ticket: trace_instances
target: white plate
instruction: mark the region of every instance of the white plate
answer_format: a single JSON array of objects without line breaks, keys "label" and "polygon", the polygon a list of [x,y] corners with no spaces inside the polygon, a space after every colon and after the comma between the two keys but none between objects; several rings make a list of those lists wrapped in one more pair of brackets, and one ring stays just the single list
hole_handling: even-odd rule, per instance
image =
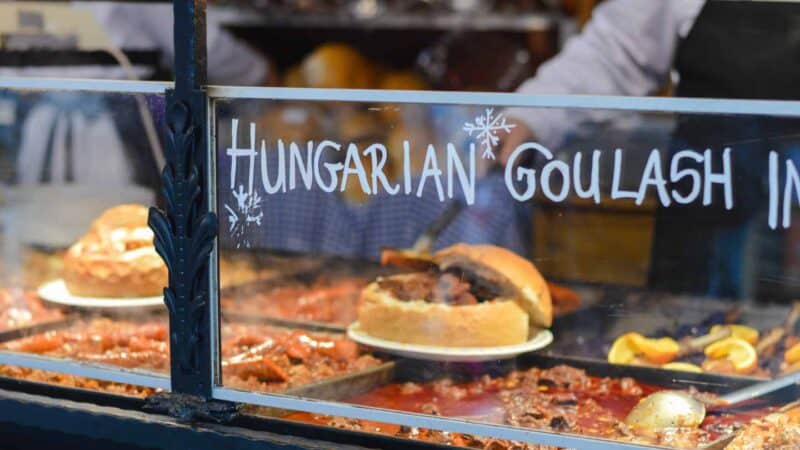
[{"label": "white plate", "polygon": [[454,362],[476,362],[509,359],[519,355],[544,348],[552,342],[553,336],[549,330],[532,330],[532,334],[527,342],[515,345],[491,347],[442,347],[400,343],[373,337],[366,334],[359,329],[359,322],[355,322],[348,327],[347,332],[349,338],[360,344],[379,349],[388,353],[410,358],[437,361]]},{"label": "white plate", "polygon": [[84,308],[114,309],[143,308],[153,308],[163,306],[163,296],[136,298],[104,298],[84,297],[74,296],[69,292],[63,279],[59,279],[44,284],[38,288],[38,295],[44,300],[61,305]]}]

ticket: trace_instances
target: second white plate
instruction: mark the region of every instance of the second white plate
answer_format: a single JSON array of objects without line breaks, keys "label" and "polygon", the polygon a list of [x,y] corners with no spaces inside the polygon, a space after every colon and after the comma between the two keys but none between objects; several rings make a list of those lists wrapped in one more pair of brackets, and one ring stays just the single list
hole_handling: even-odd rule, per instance
[{"label": "second white plate", "polygon": [[360,344],[371,347],[400,356],[417,359],[448,362],[477,362],[508,359],[530,352],[544,348],[553,341],[553,335],[548,329],[533,330],[529,340],[524,343],[515,345],[492,347],[449,347],[431,346],[401,343],[377,338],[365,334],[359,327],[359,322],[355,322],[348,327],[347,333],[349,338]]},{"label": "second white plate", "polygon": [[164,305],[163,296],[138,298],[105,298],[83,297],[75,296],[70,293],[63,279],[59,279],[44,284],[38,289],[37,293],[43,300],[61,305],[84,308],[105,309],[112,309],[116,310],[134,308],[156,308]]}]

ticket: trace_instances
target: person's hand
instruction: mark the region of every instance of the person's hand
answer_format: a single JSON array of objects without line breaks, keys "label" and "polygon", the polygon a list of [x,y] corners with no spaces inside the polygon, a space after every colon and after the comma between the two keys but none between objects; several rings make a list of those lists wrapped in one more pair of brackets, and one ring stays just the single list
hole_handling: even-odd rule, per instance
[{"label": "person's hand", "polygon": [[511,131],[503,140],[498,159],[498,161],[501,165],[505,166],[514,150],[521,144],[525,142],[533,139],[533,133],[527,125],[520,121],[515,119],[509,119],[507,122],[514,125]]}]

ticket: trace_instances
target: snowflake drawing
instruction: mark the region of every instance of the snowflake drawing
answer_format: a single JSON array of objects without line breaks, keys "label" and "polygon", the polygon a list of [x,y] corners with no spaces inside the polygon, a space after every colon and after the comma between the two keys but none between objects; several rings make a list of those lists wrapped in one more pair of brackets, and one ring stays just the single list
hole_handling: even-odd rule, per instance
[{"label": "snowflake drawing", "polygon": [[228,204],[223,204],[228,213],[229,232],[236,243],[236,248],[250,248],[251,244],[250,239],[252,227],[260,227],[262,222],[263,215],[261,203],[263,202],[257,192],[245,192],[244,187],[240,185],[238,191],[234,191],[233,195],[236,200],[235,208],[231,208]]},{"label": "snowflake drawing", "polygon": [[476,117],[473,123],[465,123],[463,129],[471,137],[475,134],[474,138],[479,141],[484,150],[482,157],[485,159],[495,160],[494,148],[500,143],[500,132],[503,131],[508,134],[516,125],[507,123],[505,117],[501,114],[494,115],[494,108],[487,108],[484,114]]}]

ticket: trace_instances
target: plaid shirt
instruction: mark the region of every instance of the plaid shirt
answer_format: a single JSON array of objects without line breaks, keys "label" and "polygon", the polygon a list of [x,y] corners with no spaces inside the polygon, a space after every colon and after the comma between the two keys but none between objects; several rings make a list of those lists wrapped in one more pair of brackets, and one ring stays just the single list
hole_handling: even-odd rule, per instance
[{"label": "plaid shirt", "polygon": [[[245,246],[283,251],[330,254],[357,258],[378,259],[382,247],[409,248],[428,225],[436,219],[449,203],[439,201],[433,183],[426,183],[422,197],[414,196],[379,194],[360,204],[349,203],[337,193],[324,192],[315,186],[309,191],[303,186],[291,191],[263,196],[260,200],[260,220],[238,230],[231,225],[225,205],[233,206],[237,203],[229,186],[220,186],[220,220],[222,224],[220,236],[223,247]],[[523,254],[528,254],[527,231],[530,227],[529,207],[514,200],[507,191],[502,176],[494,174],[476,182],[475,203],[464,209],[438,238],[435,249],[459,242],[496,244]]]}]

